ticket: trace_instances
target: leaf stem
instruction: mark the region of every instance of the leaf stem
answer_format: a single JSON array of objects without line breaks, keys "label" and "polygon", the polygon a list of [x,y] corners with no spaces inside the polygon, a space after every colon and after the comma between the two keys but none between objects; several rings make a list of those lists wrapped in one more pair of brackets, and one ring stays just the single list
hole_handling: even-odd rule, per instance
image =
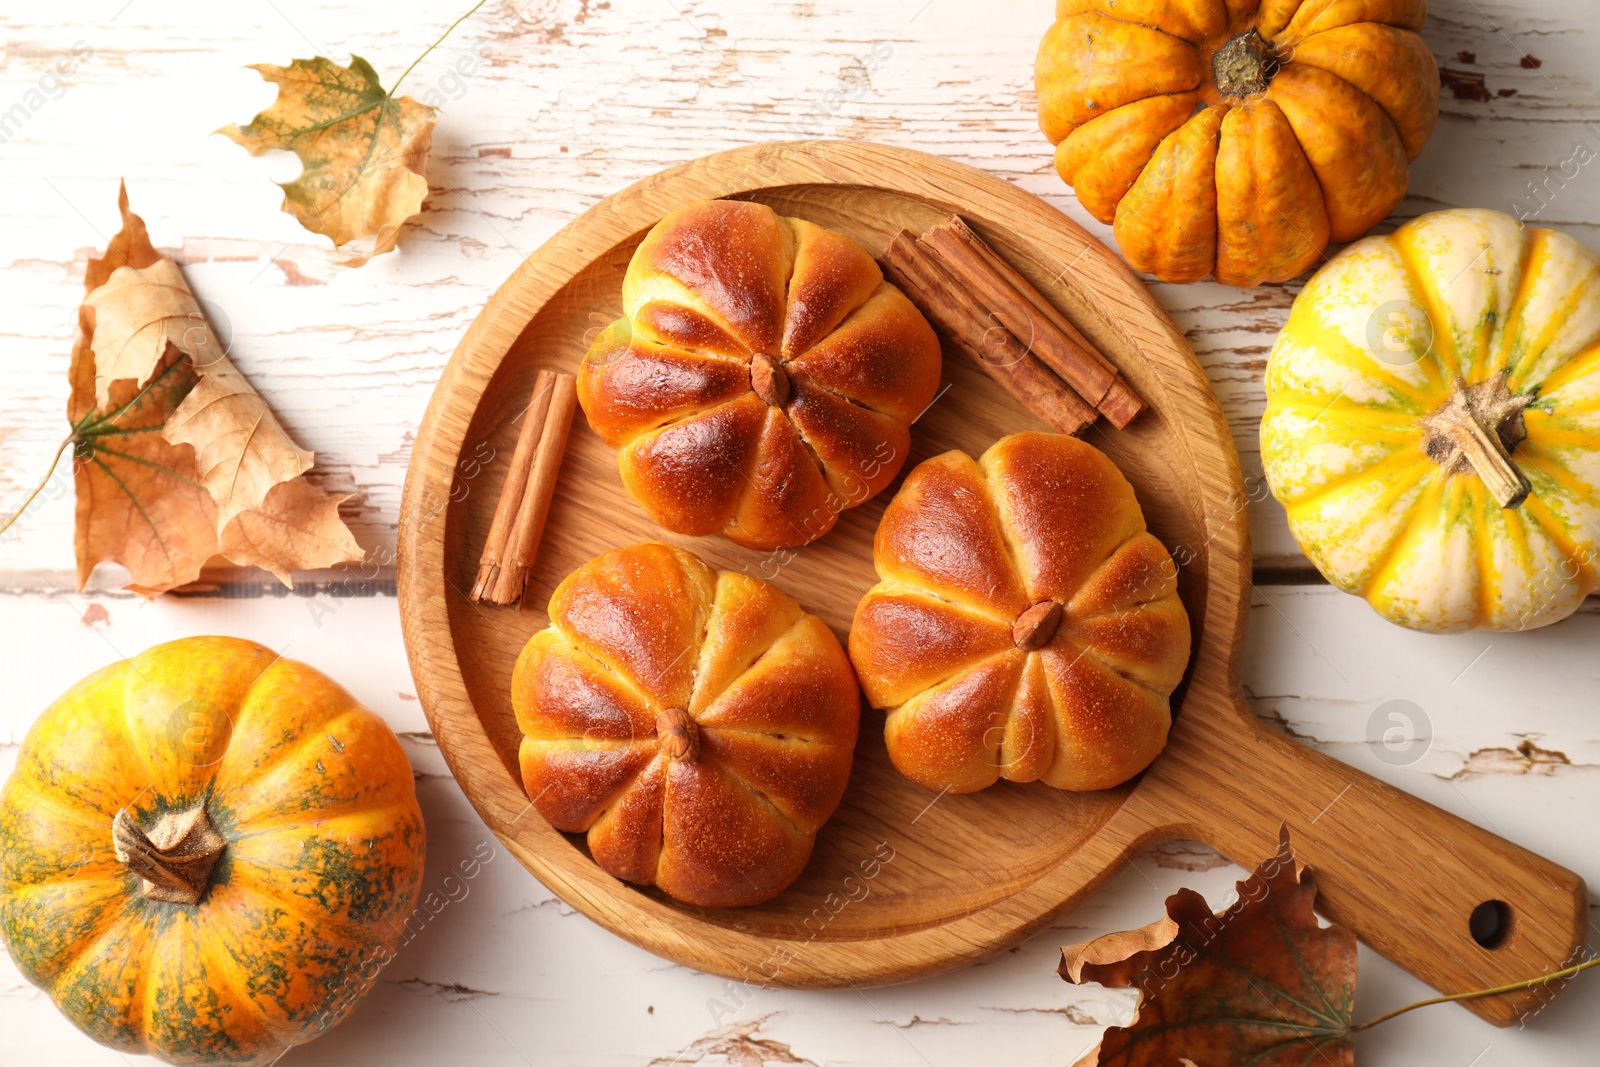
[{"label": "leaf stem", "polygon": [[1350,1027],[1351,1033],[1368,1029],[1402,1014],[1430,1005],[1478,998],[1521,990],[1552,981],[1571,977],[1600,963],[1600,956],[1553,973],[1496,987],[1437,997],[1416,1002],[1394,1010],[1368,1021]]},{"label": "leaf stem", "polygon": [[102,427],[114,424],[117,419],[139,404],[144,397],[178,368],[187,364],[192,366],[192,361],[181,356],[172,360],[158,373],[153,376],[140,387],[133,397],[112,412],[102,414],[96,409],[89,412],[80,423],[74,427],[74,436],[78,438],[90,438],[100,435]]},{"label": "leaf stem", "polygon": [[69,435],[58,448],[46,473],[41,481],[32,491],[15,512],[0,525],[0,535],[4,534],[22,515],[49,483],[59,463],[61,457],[68,447],[74,443],[77,435]]},{"label": "leaf stem", "polygon": [[449,37],[460,24],[468,19],[482,7],[488,0],[479,0],[472,8],[458,18],[398,77],[387,93],[392,100],[397,92],[400,85],[416,66]]}]

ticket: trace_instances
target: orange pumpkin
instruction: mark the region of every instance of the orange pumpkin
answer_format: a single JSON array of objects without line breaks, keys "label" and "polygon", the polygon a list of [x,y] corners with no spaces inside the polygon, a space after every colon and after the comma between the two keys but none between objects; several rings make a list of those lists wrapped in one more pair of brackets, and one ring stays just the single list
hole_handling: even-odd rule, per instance
[{"label": "orange pumpkin", "polygon": [[91,1038],[124,1052],[153,1054],[175,1064],[267,1064],[337,1022],[357,1003],[390,956],[416,901],[422,876],[424,828],[407,759],[387,725],[324,675],[245,640],[203,637],[170,642],[88,676],[47,709],[24,740],[15,772],[0,793],[0,931],[19,969]]},{"label": "orange pumpkin", "polygon": [[1191,282],[1210,274],[1228,285],[1247,286],[1293,278],[1316,264],[1329,243],[1353,241],[1387,216],[1406,194],[1409,162],[1421,151],[1436,122],[1440,84],[1435,60],[1416,32],[1424,23],[1427,0],[1057,0],[1057,19],[1043,39],[1035,67],[1041,129],[1056,146],[1056,167],[1086,210],[1113,229],[1129,265],[1170,282]]}]

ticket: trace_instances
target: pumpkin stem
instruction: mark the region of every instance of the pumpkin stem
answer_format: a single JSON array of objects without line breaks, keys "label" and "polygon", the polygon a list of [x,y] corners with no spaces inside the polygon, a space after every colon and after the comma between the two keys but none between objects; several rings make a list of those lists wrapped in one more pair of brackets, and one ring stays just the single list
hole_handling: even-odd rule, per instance
[{"label": "pumpkin stem", "polygon": [[1449,473],[1475,473],[1503,509],[1517,508],[1524,500],[1532,487],[1527,477],[1510,458],[1510,452],[1526,435],[1521,413],[1532,400],[1530,395],[1513,395],[1507,386],[1504,371],[1486,381],[1470,385],[1457,378],[1445,403],[1424,419],[1426,453]]},{"label": "pumpkin stem", "polygon": [[172,903],[197,904],[209,886],[212,872],[226,846],[226,841],[217,831],[202,803],[188,810],[163,815],[147,836],[124,808],[113,819],[112,835],[116,859],[142,878],[141,888],[147,898]]},{"label": "pumpkin stem", "polygon": [[1264,91],[1279,68],[1279,62],[1274,47],[1256,31],[1252,29],[1229,40],[1214,53],[1212,60],[1214,80],[1219,91],[1225,95],[1242,98]]}]

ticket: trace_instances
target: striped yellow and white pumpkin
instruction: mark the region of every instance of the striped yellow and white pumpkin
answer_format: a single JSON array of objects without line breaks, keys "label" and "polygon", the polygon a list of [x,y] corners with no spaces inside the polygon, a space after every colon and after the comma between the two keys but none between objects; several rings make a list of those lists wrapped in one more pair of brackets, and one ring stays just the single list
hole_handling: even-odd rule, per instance
[{"label": "striped yellow and white pumpkin", "polygon": [[1269,358],[1261,445],[1266,474],[1302,549],[1330,582],[1365,599],[1394,623],[1425,631],[1518,630],[1547,625],[1571,614],[1600,578],[1600,259],[1575,239],[1489,210],[1448,210],[1419,217],[1393,233],[1352,243],[1319,270],[1300,294]]}]

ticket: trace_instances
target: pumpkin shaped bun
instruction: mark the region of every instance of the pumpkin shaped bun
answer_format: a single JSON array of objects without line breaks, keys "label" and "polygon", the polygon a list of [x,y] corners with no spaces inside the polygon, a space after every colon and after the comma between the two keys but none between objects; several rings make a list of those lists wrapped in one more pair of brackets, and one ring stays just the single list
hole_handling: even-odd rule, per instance
[{"label": "pumpkin shaped bun", "polygon": [[147,1053],[183,1065],[266,1065],[338,1022],[359,1002],[406,934],[422,881],[425,835],[410,765],[388,725],[324,675],[252,642],[222,637],[195,637],[160,645],[84,678],[43,713],[24,740],[15,771],[0,792],[0,931],[20,971],[91,1038],[125,1053]]},{"label": "pumpkin shaped bun", "polygon": [[1315,265],[1328,244],[1353,241],[1386,217],[1405,197],[1409,162],[1420,153],[1437,120],[1440,82],[1435,59],[1418,34],[1427,16],[1423,0],[1056,0],[1056,20],[1043,39],[1034,68],[1041,129],[1055,146],[1056,168],[1089,213],[1114,227],[1116,242],[1131,265],[1169,282],[1192,282],[1211,274],[1221,283],[1245,287],[1291,279]]},{"label": "pumpkin shaped bun", "polygon": [[558,830],[585,834],[593,860],[619,879],[657,887],[673,898],[704,907],[763,903],[790,885],[809,860],[815,834],[837,808],[849,778],[859,719],[859,692],[847,656],[828,626],[768,583],[745,574],[714,570],[690,553],[653,542],[610,551],[576,569],[557,587],[548,609],[550,625],[528,641],[513,670],[512,701],[521,731],[520,763],[524,785],[536,809]]},{"label": "pumpkin shaped bun", "polygon": [[888,711],[884,732],[891,761],[905,776],[930,789],[962,793],[984,789],[1002,778],[1072,790],[1103,789],[1119,784],[1145,768],[1164,747],[1170,725],[1169,696],[1185,671],[1190,647],[1189,620],[1176,592],[1176,569],[1168,552],[1147,530],[1132,488],[1109,458],[1089,444],[1059,434],[1023,433],[1002,438],[977,461],[957,450],[929,459],[914,469],[884,513],[873,548],[879,581],[860,602],[849,637],[850,654],[869,702]]},{"label": "pumpkin shaped bun", "polygon": [[909,454],[909,425],[935,397],[941,371],[940,343],[921,313],[882,274],[871,254],[842,234],[777,213],[760,204],[719,200],[696,203],[660,220],[634,254],[623,282],[623,316],[596,337],[579,370],[579,399],[591,426],[606,443],[620,450],[619,465],[626,490],[657,523],[692,536],[721,532],[740,545],[760,549],[803,545],[829,532],[841,511],[864,502],[889,485]]}]

